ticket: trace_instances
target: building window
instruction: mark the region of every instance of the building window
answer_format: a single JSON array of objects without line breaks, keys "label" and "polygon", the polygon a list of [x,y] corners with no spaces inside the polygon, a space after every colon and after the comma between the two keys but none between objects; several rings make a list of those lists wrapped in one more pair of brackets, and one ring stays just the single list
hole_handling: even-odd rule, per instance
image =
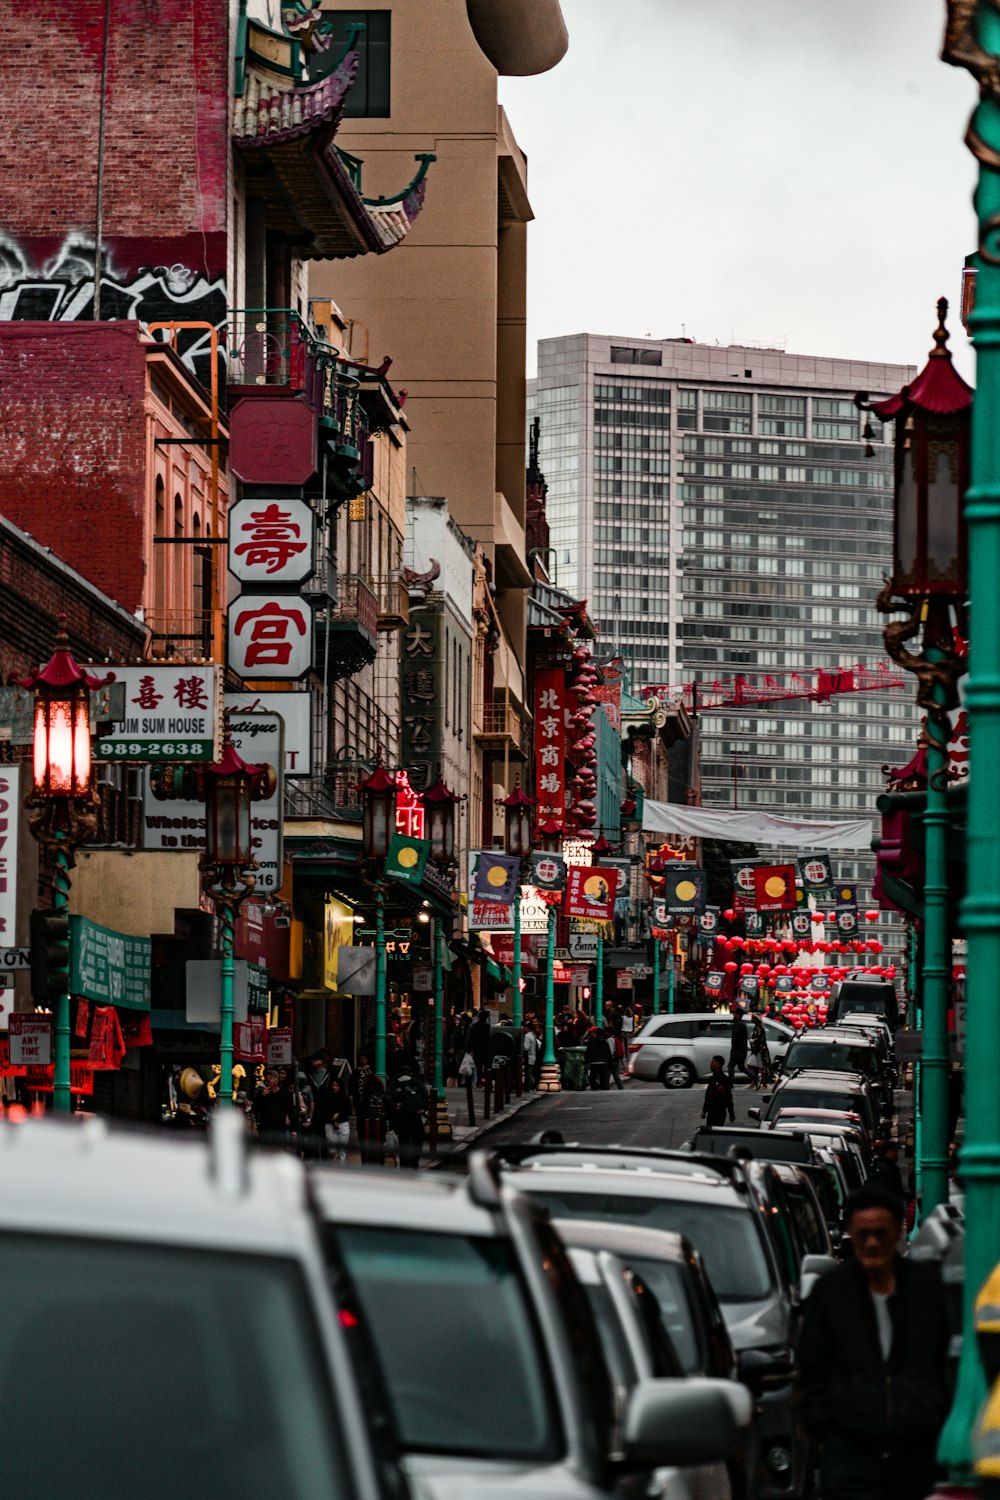
[{"label": "building window", "polygon": [[620,346],[611,346],[610,357],[612,364],[623,364],[660,366],[662,362],[662,351],[654,349],[643,349]]},{"label": "building window", "polygon": [[365,30],[358,35],[355,46],[360,55],[360,63],[356,79],[348,94],[344,111],[344,117],[388,117],[390,113],[390,28],[391,12],[387,10],[347,10],[329,14],[332,20],[335,14],[342,28],[330,44],[335,47],[346,38],[346,27],[353,22],[363,23]]}]

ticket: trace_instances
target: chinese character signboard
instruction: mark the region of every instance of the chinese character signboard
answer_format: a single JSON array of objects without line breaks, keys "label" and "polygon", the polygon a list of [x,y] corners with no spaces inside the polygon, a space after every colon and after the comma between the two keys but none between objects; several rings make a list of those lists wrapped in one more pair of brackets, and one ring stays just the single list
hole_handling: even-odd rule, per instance
[{"label": "chinese character signboard", "polygon": [[748,906],[760,905],[755,900],[754,870],[761,862],[757,859],[731,860],[732,875],[734,889],[733,904],[739,911]]},{"label": "chinese character signboard", "polygon": [[806,894],[815,894],[825,896],[833,885],[831,862],[827,855],[815,854],[799,858],[798,863],[801,881]]},{"label": "chinese character signboard", "polygon": [[301,498],[275,500],[242,499],[229,507],[227,518],[229,572],[243,582],[271,588],[276,584],[300,583],[311,575],[314,565],[314,541],[315,517],[311,506]]},{"label": "chinese character signboard", "polygon": [[771,866],[759,866],[753,870],[754,892],[753,904],[758,912],[765,912],[781,910],[793,910],[797,904],[796,887],[797,870],[795,864]]},{"label": "chinese character signboard", "polygon": [[400,634],[401,761],[407,770],[410,785],[418,793],[428,790],[435,780],[435,766],[444,760],[442,711],[444,692],[441,640],[441,617],[437,610],[429,606],[413,609],[407,626]]},{"label": "chinese character signboard", "polygon": [[566,806],[564,673],[560,668],[538,671],[535,688],[535,731],[536,751],[535,758],[537,817],[540,824],[553,819],[560,823],[564,822]]},{"label": "chinese character signboard", "polygon": [[111,1005],[136,1010],[148,1010],[150,1006],[151,980],[151,939],[120,933],[94,923],[79,915],[70,915],[70,993],[104,1005]]},{"label": "chinese character signboard", "polygon": [[836,921],[838,933],[842,936],[853,937],[857,935],[858,920],[857,915],[857,892],[855,886],[842,884],[836,887]]},{"label": "chinese character signboard", "polygon": [[568,870],[565,910],[567,916],[609,921],[613,918],[614,894],[617,883],[617,875],[615,871],[598,867],[574,866]]},{"label": "chinese character signboard", "polygon": [[92,747],[94,760],[192,761],[217,759],[220,747],[219,680],[220,668],[213,665],[140,665],[111,667],[116,681],[125,684],[125,716],[109,735],[94,740]]},{"label": "chinese character signboard", "polygon": [[295,592],[242,594],[228,606],[228,660],[231,668],[241,679],[298,680],[311,669],[313,657],[313,614],[310,604]]}]

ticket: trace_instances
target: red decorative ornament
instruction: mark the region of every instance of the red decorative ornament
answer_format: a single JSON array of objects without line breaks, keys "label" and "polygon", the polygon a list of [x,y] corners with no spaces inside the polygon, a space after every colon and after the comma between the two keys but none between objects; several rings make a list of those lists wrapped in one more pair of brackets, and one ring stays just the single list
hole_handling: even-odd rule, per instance
[{"label": "red decorative ornament", "polygon": [[811,921],[815,924],[821,924],[826,920],[823,914],[819,912],[813,912],[811,915]]},{"label": "red decorative ornament", "polygon": [[723,911],[723,917],[728,921],[732,921],[736,919],[736,914],[735,909],[729,908]]},{"label": "red decorative ornament", "polygon": [[725,963],[724,968],[725,972],[732,973],[738,972],[738,965],[733,961]]},{"label": "red decorative ornament", "polygon": [[878,921],[880,914],[879,910],[866,910],[864,913],[865,920],[871,923]]}]

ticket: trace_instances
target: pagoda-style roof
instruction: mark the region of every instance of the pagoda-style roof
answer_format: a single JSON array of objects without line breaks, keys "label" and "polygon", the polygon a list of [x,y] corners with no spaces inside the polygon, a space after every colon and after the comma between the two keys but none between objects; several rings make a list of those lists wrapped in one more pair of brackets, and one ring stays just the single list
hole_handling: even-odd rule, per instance
[{"label": "pagoda-style roof", "polygon": [[361,189],[362,162],[337,148],[335,139],[360,62],[350,31],[347,49],[336,56],[328,29],[276,32],[251,17],[238,46],[232,129],[234,146],[242,153],[250,191],[267,205],[269,223],[287,230],[306,257],[316,259],[347,258],[366,253],[384,253],[402,242],[423,206],[428,166],[436,159],[433,153],[419,153],[417,170],[410,183],[394,196],[366,198]]},{"label": "pagoda-style roof", "polygon": [[975,393],[955,369],[950,351],[946,347],[949,337],[945,324],[948,305],[947,299],[940,298],[937,305],[938,325],[934,333],[934,346],[923,369],[912,382],[884,401],[871,403],[871,410],[883,421],[893,420],[905,409],[916,408],[933,415],[952,415],[971,407]]},{"label": "pagoda-style roof", "polygon": [[564,629],[568,638],[596,639],[597,631],[587,611],[586,601],[575,599],[563,590],[540,579],[535,579],[528,602],[528,628],[551,629]]}]

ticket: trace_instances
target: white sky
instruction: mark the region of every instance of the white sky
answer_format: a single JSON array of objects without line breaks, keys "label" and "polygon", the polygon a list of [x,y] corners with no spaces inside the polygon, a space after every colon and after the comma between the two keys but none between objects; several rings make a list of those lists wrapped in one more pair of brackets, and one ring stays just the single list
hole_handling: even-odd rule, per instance
[{"label": "white sky", "polygon": [[969,74],[939,62],[945,10],[943,0],[610,0],[561,0],[571,40],[567,58],[548,75],[501,81],[501,97],[529,162],[529,184],[536,220],[529,232],[529,372],[534,373],[537,338],[583,331],[784,345],[790,352],[920,363],[930,344],[936,297],[950,298],[953,351],[967,376],[973,366],[958,316],[962,264],[975,245],[974,162],[962,139],[977,92]]}]

